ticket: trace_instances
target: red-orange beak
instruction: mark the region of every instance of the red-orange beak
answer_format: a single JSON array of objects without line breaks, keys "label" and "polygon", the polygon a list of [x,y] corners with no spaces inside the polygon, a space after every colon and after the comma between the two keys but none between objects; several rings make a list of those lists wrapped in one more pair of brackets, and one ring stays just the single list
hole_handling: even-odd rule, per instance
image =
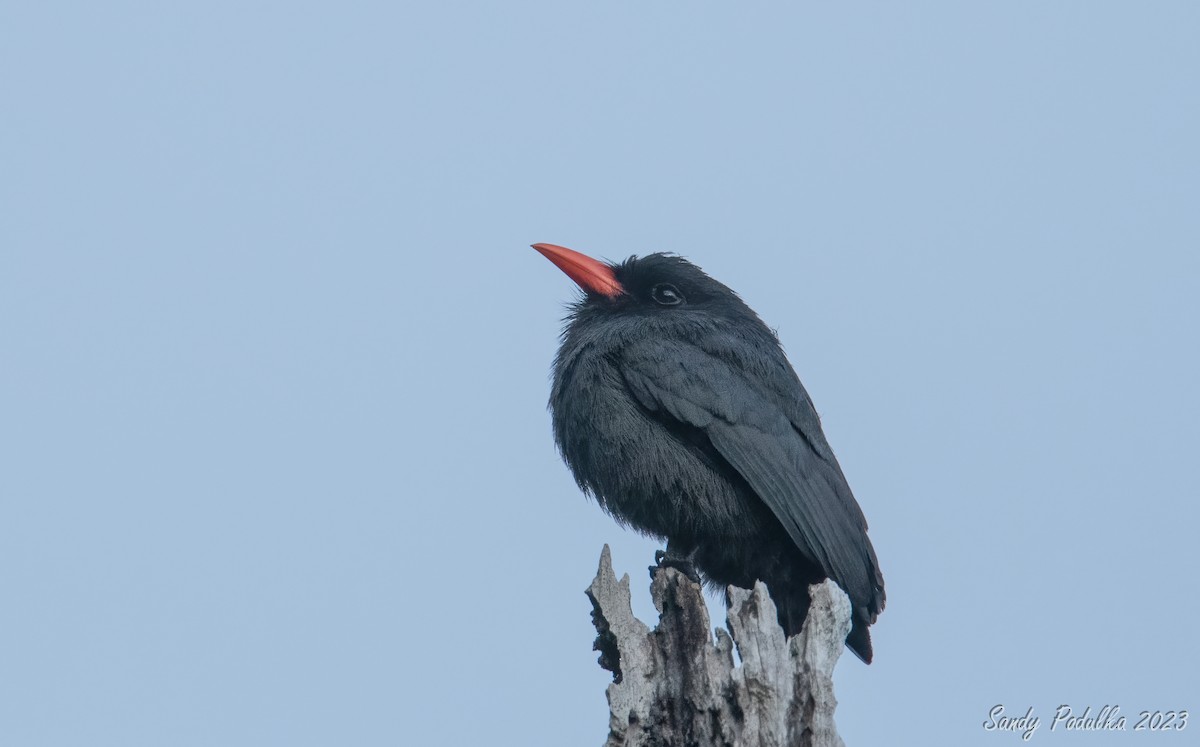
[{"label": "red-orange beak", "polygon": [[570,249],[552,244],[538,243],[531,246],[542,254],[578,284],[584,291],[612,298],[625,293],[624,289],[616,278],[613,270],[609,265]]}]

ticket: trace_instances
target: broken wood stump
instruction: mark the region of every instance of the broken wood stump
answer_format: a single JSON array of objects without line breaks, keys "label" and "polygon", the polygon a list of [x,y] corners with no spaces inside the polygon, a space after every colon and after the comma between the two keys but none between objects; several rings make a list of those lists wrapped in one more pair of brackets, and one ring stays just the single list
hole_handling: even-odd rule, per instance
[{"label": "broken wood stump", "polygon": [[[714,640],[702,588],[673,567],[657,571],[651,585],[652,599],[661,616],[653,631],[632,614],[628,574],[617,581],[607,544],[602,551],[598,572],[586,592],[592,603],[600,665],[614,674],[607,691],[610,713],[607,747],[843,747],[833,719],[836,703],[831,676],[851,626],[849,598],[830,580],[811,587],[812,604],[800,634],[787,639],[777,620],[775,605],[761,581],[751,590],[729,587],[727,597],[727,628],[717,628]],[[733,653],[735,645],[741,661],[735,665]]]}]

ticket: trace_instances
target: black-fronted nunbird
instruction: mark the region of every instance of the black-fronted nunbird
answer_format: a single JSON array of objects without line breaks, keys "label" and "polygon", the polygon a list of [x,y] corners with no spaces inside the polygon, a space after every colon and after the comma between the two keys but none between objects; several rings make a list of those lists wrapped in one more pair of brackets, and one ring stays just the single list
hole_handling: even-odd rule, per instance
[{"label": "black-fronted nunbird", "polygon": [[757,579],[766,583],[778,607],[778,619],[789,636],[799,632],[809,607],[808,586],[830,577],[849,595],[853,611],[847,645],[868,664],[873,656],[868,628],[885,606],[884,583],[863,514],[824,435],[814,406],[772,331],[734,292],[680,256],[656,253],[609,265],[560,246],[539,243],[533,246],[572,278],[586,294],[571,310],[555,363],[550,405],[556,443],[580,486],[619,522],[668,542],[659,565],[674,565],[715,585],[751,587]]}]

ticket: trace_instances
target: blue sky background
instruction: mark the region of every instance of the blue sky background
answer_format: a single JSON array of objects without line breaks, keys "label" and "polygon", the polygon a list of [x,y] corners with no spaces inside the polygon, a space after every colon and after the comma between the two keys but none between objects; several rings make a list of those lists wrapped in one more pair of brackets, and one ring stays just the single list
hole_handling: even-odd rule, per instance
[{"label": "blue sky background", "polygon": [[1139,736],[1047,733],[1053,708],[1200,709],[1197,627],[1200,257],[1200,7],[1193,3],[564,3],[43,3],[6,3],[0,13],[0,740],[9,745],[599,745],[608,715],[584,594],[605,541],[634,581],[636,610],[651,618],[645,571],[656,544],[623,531],[580,495],[551,445],[546,380],[571,282],[527,245],[546,240],[610,259],[662,249],[682,253],[737,290],[780,333],[865,511],[888,584],[888,606],[874,630],[876,664],[845,658],[838,671],[839,727],[848,744],[1017,744],[980,727],[993,704],[1043,715],[1034,743],[1128,744]]}]

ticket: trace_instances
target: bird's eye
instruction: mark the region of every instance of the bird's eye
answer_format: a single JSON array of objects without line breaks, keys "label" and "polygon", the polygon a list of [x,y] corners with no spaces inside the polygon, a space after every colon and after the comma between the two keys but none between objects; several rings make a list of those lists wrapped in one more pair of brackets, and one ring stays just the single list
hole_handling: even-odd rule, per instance
[{"label": "bird's eye", "polygon": [[678,305],[684,301],[683,297],[676,287],[667,283],[661,283],[656,285],[652,288],[651,295],[654,301],[661,305],[668,306]]}]

